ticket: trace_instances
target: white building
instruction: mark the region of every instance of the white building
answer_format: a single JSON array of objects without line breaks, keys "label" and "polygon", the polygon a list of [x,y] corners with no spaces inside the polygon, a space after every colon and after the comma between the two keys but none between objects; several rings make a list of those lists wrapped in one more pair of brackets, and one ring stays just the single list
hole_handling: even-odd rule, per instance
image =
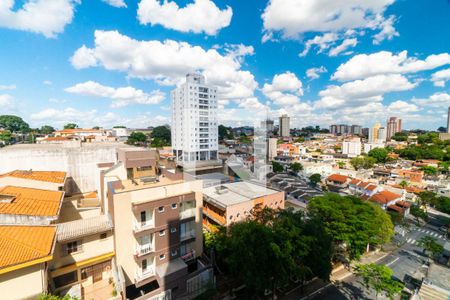
[{"label": "white building", "polygon": [[185,83],[173,90],[171,94],[172,100],[172,123],[171,130],[173,151],[179,162],[193,162],[200,161],[217,160],[218,146],[217,100],[217,88],[206,84],[204,76],[197,74],[187,74]]},{"label": "white building", "polygon": [[383,143],[365,143],[364,146],[364,153],[369,153],[372,149],[379,148],[383,148],[385,147]]},{"label": "white building", "polygon": [[283,114],[279,119],[279,135],[283,137],[289,137],[290,135],[290,119],[287,114]]},{"label": "white building", "polygon": [[361,147],[362,149],[361,143],[361,139],[359,138],[351,138],[353,139],[345,140],[343,143],[342,153],[348,156],[349,157],[356,157],[360,155],[361,155]]}]

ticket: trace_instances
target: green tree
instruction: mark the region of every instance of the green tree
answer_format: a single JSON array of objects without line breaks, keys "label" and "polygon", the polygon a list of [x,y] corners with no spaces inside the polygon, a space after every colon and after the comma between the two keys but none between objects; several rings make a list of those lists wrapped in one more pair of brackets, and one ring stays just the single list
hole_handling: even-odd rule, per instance
[{"label": "green tree", "polygon": [[113,128],[128,128],[126,126],[120,125],[115,125],[117,126],[113,126]]},{"label": "green tree", "polygon": [[277,173],[285,171],[284,170],[284,169],[283,165],[278,162],[274,161],[272,161],[273,172]]},{"label": "green tree", "polygon": [[373,167],[376,162],[376,161],[373,157],[369,157],[364,156],[360,157],[351,158],[350,163],[355,169],[355,170],[364,169],[369,169]]},{"label": "green tree", "polygon": [[317,173],[313,174],[309,177],[310,182],[314,185],[317,185],[321,180],[321,175]]},{"label": "green tree", "polygon": [[293,172],[298,173],[298,172],[303,170],[303,165],[300,163],[296,162],[289,164],[289,167]]},{"label": "green tree", "polygon": [[169,126],[158,126],[152,129],[151,138],[154,139],[158,139],[165,144],[163,145],[165,146],[169,146],[171,143],[171,132],[170,128],[167,127]]},{"label": "green tree", "polygon": [[373,157],[376,161],[378,163],[383,163],[387,161],[389,152],[387,149],[383,148],[375,148],[371,150],[370,150],[368,154],[369,157]]},{"label": "green tree", "polygon": [[426,211],[426,207],[430,205],[434,206],[437,202],[437,194],[431,191],[424,191],[420,193],[419,194],[419,198],[418,198],[420,207],[421,206],[424,206]]},{"label": "green tree", "polygon": [[420,225],[420,221],[421,219],[426,222],[428,218],[428,216],[426,212],[418,206],[414,205],[410,207],[410,210],[411,214],[415,217],[417,224]]},{"label": "green tree", "polygon": [[342,161],[341,161],[337,162],[337,163],[340,169],[343,169],[345,167],[346,163]]},{"label": "green tree", "polygon": [[49,293],[41,293],[37,298],[37,300],[79,300],[79,298],[73,296],[67,295],[61,297],[56,295],[53,295]]},{"label": "green tree", "polygon": [[100,126],[95,126],[93,127],[92,128],[92,129],[97,130],[101,129],[100,128]]},{"label": "green tree", "polygon": [[11,132],[12,133],[20,132],[21,133],[26,133],[30,131],[30,128],[28,124],[21,118],[17,116],[11,115],[0,115],[0,128],[2,128]]},{"label": "green tree", "polygon": [[231,128],[225,126],[221,124],[218,127],[219,140],[229,139],[233,139],[233,135],[231,131]]},{"label": "green tree", "polygon": [[401,142],[399,141],[407,141],[408,137],[408,134],[407,133],[399,132],[400,133],[395,133],[394,137],[393,135],[392,138],[393,140]]},{"label": "green tree", "polygon": [[355,267],[354,271],[357,276],[361,277],[364,285],[368,288],[374,289],[377,297],[382,293],[386,294],[390,299],[394,299],[394,296],[400,293],[404,287],[403,283],[400,282],[393,279],[393,271],[388,267],[384,265],[379,265],[373,263],[369,264],[360,264]]},{"label": "green tree", "polygon": [[435,208],[439,211],[448,214],[450,214],[450,198],[443,196],[441,196],[437,198],[435,202]]},{"label": "green tree", "polygon": [[7,145],[11,143],[12,139],[12,133],[8,130],[3,130],[5,131],[0,131],[0,141],[3,143],[0,143],[1,146],[1,144],[5,144]]},{"label": "green tree", "polygon": [[403,180],[398,184],[403,188],[403,189],[407,187],[408,187],[409,183],[407,181]]},{"label": "green tree", "polygon": [[55,130],[55,128],[49,125],[43,125],[39,130],[40,133],[43,134],[50,134],[54,132]]},{"label": "green tree", "polygon": [[308,203],[308,216],[312,219],[316,219],[319,223],[323,224],[325,232],[333,239],[334,247],[333,257],[335,261],[345,261],[357,259],[364,253],[368,245],[381,245],[389,241],[394,233],[393,224],[388,214],[381,208],[369,202],[363,201],[359,198],[354,196],[342,196],[336,193],[327,193],[322,196],[315,197]]},{"label": "green tree", "polygon": [[74,123],[73,123],[68,123],[64,125],[64,129],[75,129],[80,127],[76,124]]},{"label": "green tree", "polygon": [[427,175],[435,175],[438,171],[439,170],[435,167],[431,166],[424,166],[420,168],[422,169],[421,170]]},{"label": "green tree", "polygon": [[140,132],[132,132],[129,136],[127,142],[128,144],[133,145],[145,143],[147,141],[147,137],[144,133]]},{"label": "green tree", "polygon": [[444,251],[444,247],[435,241],[437,240],[430,236],[424,236],[418,241],[418,245],[423,248],[423,253],[426,254],[430,255],[428,256],[435,257]]}]

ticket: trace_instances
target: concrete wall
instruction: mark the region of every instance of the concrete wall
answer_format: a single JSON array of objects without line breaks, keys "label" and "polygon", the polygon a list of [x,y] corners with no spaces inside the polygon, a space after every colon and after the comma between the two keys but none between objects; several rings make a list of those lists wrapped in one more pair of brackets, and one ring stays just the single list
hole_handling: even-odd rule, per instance
[{"label": "concrete wall", "polygon": [[131,146],[119,143],[85,143],[80,146],[73,147],[66,147],[56,144],[28,144],[8,146],[0,149],[0,174],[18,169],[30,170],[66,171],[68,176],[66,188],[66,193],[69,195],[78,192],[86,192],[99,190],[99,173],[97,163],[117,162],[116,155],[116,150],[120,148],[127,148]]},{"label": "concrete wall", "polygon": [[1,299],[8,299],[12,300],[19,299],[36,299],[38,295],[46,290],[45,281],[44,264],[37,264],[35,265],[0,275],[0,294]]}]

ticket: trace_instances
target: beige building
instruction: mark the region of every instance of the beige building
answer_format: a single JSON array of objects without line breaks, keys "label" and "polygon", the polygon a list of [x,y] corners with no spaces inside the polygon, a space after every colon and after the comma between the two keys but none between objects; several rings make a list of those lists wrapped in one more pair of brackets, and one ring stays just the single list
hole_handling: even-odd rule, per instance
[{"label": "beige building", "polygon": [[[171,170],[159,169],[156,176],[148,176],[134,171],[149,165],[149,159],[138,159],[151,154],[142,153],[138,154],[133,151],[121,154],[119,164],[108,170],[103,171],[102,175],[106,192],[106,201],[105,205],[112,217],[115,233],[115,244],[117,265],[123,271],[126,288],[126,297],[132,299],[145,299],[158,295],[170,295],[174,298],[187,293],[188,266],[196,268],[197,264],[196,258],[202,254],[202,227],[201,223],[202,181],[184,181],[182,175]],[[129,165],[130,157],[133,157],[132,172]]]},{"label": "beige building", "polygon": [[233,223],[241,221],[249,217],[252,210],[257,207],[262,207],[266,206],[272,208],[284,208],[284,192],[267,188],[263,186],[247,182],[235,182],[207,188],[203,192],[203,216],[204,214],[203,225],[210,230],[214,230],[214,226],[228,226]]},{"label": "beige building", "polygon": [[56,226],[33,226],[11,225],[0,225],[0,294],[2,299],[35,299],[40,294],[47,291],[47,277],[48,265],[52,258],[52,254],[55,244],[55,240]]}]

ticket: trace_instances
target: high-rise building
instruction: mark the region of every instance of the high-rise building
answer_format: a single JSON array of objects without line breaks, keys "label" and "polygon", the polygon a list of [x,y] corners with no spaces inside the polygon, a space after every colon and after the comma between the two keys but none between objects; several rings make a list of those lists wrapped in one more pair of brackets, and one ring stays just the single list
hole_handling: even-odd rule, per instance
[{"label": "high-rise building", "polygon": [[348,126],[348,125],[343,124],[339,124],[337,130],[337,134],[341,135],[345,135],[345,134],[349,133]]},{"label": "high-rise building", "polygon": [[380,123],[377,123],[373,126],[375,127],[370,128],[369,133],[369,142],[372,143],[382,143],[386,142],[386,128],[383,127],[382,128]]},{"label": "high-rise building", "polygon": [[279,135],[283,137],[289,137],[290,135],[290,119],[288,115],[287,114],[283,114],[279,119]]},{"label": "high-rise building", "polygon": [[173,90],[171,94],[172,98],[172,122],[171,131],[173,152],[176,157],[178,162],[193,162],[200,161],[217,160],[218,146],[217,102],[217,88],[213,86],[206,84],[204,76],[197,74],[187,74],[185,83]]},{"label": "high-rise building", "polygon": [[334,124],[330,126],[330,133],[333,134],[337,134],[337,128],[338,126]]},{"label": "high-rise building", "polygon": [[269,119],[268,119],[267,120],[261,121],[261,127],[265,129],[267,133],[272,133],[274,130],[274,121]]},{"label": "high-rise building", "polygon": [[450,105],[448,109],[447,124],[447,133],[450,133]]},{"label": "high-rise building", "polygon": [[402,120],[396,117],[390,117],[387,121],[387,125],[386,140],[391,140],[391,137],[395,135],[395,133],[400,132],[401,132],[402,128]]},{"label": "high-rise building", "polygon": [[350,134],[361,135],[362,133],[362,126],[356,125],[352,125],[351,128],[350,132],[352,133]]}]

